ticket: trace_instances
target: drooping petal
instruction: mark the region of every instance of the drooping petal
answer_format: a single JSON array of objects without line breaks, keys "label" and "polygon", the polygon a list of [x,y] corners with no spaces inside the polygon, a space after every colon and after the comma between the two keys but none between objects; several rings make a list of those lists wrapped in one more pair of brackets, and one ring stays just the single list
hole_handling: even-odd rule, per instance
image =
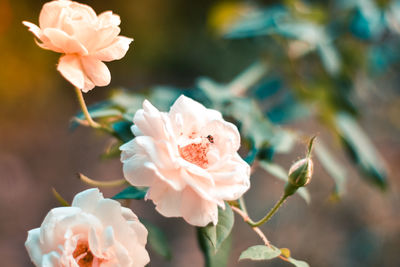
[{"label": "drooping petal", "polygon": [[95,57],[100,60],[103,61],[110,62],[108,61],[118,60],[124,57],[128,49],[130,44],[133,40],[132,38],[128,38],[123,36],[119,36],[115,38],[113,43],[106,47],[93,53],[92,56]]},{"label": "drooping petal", "polygon": [[73,84],[76,88],[83,89],[85,84],[85,75],[80,61],[80,57],[76,55],[65,55],[60,58],[57,68],[57,70],[61,73],[63,77]]},{"label": "drooping petal", "polygon": [[97,86],[105,86],[109,84],[111,80],[111,76],[110,72],[108,68],[104,63],[97,59],[92,57],[81,57],[81,61],[84,72],[87,77]]}]

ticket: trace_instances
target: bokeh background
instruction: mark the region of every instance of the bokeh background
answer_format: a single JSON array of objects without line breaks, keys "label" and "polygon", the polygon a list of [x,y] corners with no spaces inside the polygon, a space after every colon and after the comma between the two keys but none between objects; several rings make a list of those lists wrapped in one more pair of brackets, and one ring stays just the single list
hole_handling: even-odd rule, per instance
[{"label": "bokeh background", "polygon": [[[75,173],[80,172],[100,180],[122,179],[121,164],[118,159],[101,160],[100,156],[110,140],[108,136],[80,127],[72,133],[69,129],[69,122],[79,109],[72,86],[57,73],[56,66],[59,55],[36,47],[32,36],[20,22],[26,20],[37,23],[40,10],[45,1],[23,0],[0,0],[0,49],[2,56],[0,70],[0,257],[2,266],[32,266],[23,245],[29,229],[38,227],[49,210],[59,205],[51,193],[52,186],[69,201],[78,192],[89,187],[78,180]],[[362,76],[357,77],[353,86],[353,98],[361,125],[386,162],[388,187],[384,192],[365,181],[339,143],[316,116],[295,120],[284,126],[299,129],[308,135],[318,134],[336,155],[337,159],[348,169],[346,191],[340,200],[332,201],[331,195],[333,182],[317,161],[313,180],[309,187],[312,201],[308,206],[299,196],[292,197],[272,220],[261,228],[274,245],[291,249],[294,258],[305,260],[312,266],[400,266],[399,252],[400,248],[400,111],[399,68],[394,59],[400,54],[400,45],[390,57],[395,62],[389,67],[380,67],[374,73],[374,83]],[[122,34],[136,39],[125,58],[108,64],[112,74],[111,86],[96,89],[85,95],[89,104],[108,97],[112,88],[124,88],[134,91],[144,91],[154,85],[167,84],[182,88],[190,88],[198,76],[208,76],[219,82],[228,82],[257,58],[263,45],[253,39],[236,41],[223,39],[218,33],[218,22],[211,16],[221,2],[208,0],[196,1],[177,0],[117,1],[82,1],[91,5],[98,13],[111,9],[122,17]],[[171,261],[166,261],[151,251],[151,266],[203,266],[204,262],[196,241],[195,230],[180,219],[166,219],[155,213],[152,202],[132,201],[131,207],[139,217],[143,217],[164,229],[173,252]],[[252,178],[252,187],[246,197],[252,218],[259,218],[279,197],[284,184],[262,170],[257,170]],[[233,238],[233,248],[228,266],[291,266],[279,260],[264,262],[237,261],[241,251],[260,242],[258,237],[236,216]],[[304,146],[299,145],[289,154],[276,156],[275,161],[287,168],[304,153]],[[359,42],[345,41],[340,44],[354,50],[343,57],[365,58],[364,50],[358,48]],[[324,15],[336,1],[311,1]],[[257,1],[262,5],[280,4],[289,5],[292,1]],[[121,189],[102,189],[105,196],[111,197]],[[377,1],[379,7],[390,1]],[[363,40],[368,45],[372,43],[368,38]],[[278,70],[281,65],[271,65]]]}]

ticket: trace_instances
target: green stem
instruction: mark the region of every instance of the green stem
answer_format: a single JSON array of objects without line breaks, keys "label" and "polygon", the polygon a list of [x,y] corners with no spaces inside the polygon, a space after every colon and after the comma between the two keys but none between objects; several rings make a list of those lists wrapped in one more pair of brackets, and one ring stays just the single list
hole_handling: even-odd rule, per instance
[{"label": "green stem", "polygon": [[276,213],[284,202],[289,196],[288,194],[284,194],[271,210],[265,216],[265,217],[258,221],[256,222],[251,221],[253,220],[249,220],[247,223],[253,227],[257,227],[269,221],[272,216]]},{"label": "green stem", "polygon": [[78,175],[79,179],[86,183],[86,184],[97,187],[116,187],[121,186],[127,184],[127,181],[124,179],[109,181],[102,181],[94,180],[80,173],[78,173]]},{"label": "green stem", "polygon": [[79,88],[75,87],[75,91],[78,99],[79,104],[85,117],[87,124],[91,127],[96,129],[100,129],[105,131],[109,133],[118,138],[119,138],[116,134],[112,128],[102,125],[94,121],[91,116],[86,105],[82,92]]},{"label": "green stem", "polygon": [[75,90],[80,106],[85,117],[87,122],[89,125],[90,126],[94,128],[101,128],[101,125],[93,120],[91,117],[85,102],[82,92],[79,88],[75,87]]}]

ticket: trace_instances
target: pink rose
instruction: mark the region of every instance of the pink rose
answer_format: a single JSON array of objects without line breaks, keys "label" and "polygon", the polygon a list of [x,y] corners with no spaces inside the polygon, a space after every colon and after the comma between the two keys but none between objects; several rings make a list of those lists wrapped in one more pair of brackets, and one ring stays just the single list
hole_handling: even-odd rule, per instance
[{"label": "pink rose", "polygon": [[40,28],[32,23],[24,21],[23,23],[40,41],[36,42],[40,47],[64,54],[60,59],[58,65],[58,69],[65,78],[75,86],[85,92],[87,92],[97,86],[105,86],[109,84],[111,79],[110,73],[106,65],[102,61],[110,61],[121,59],[126,53],[133,39],[122,36],[118,36],[120,32],[119,26],[120,22],[119,16],[114,14],[110,11],[104,12],[97,16],[95,12],[90,6],[67,0],[55,0],[45,4],[42,9],[39,18],[39,22]]},{"label": "pink rose", "polygon": [[132,130],[136,138],[120,147],[122,151],[121,158],[125,178],[134,186],[143,186],[150,187],[145,199],[151,199],[155,204],[158,211],[166,217],[183,217],[188,223],[198,226],[204,226],[211,222],[216,225],[218,218],[218,206],[225,208],[224,200],[237,200],[249,187],[250,166],[237,154],[240,144],[240,137],[237,127],[223,119],[221,113],[215,110],[206,108],[198,102],[181,95],[175,102],[168,113],[158,111],[149,101],[145,100],[143,104],[143,109],[138,110],[134,117]]},{"label": "pink rose", "polygon": [[80,266],[107,267],[115,266],[140,267],[144,266],[150,261],[145,246],[147,239],[147,230],[138,220],[136,216],[130,209],[122,207],[116,200],[104,199],[98,189],[89,189],[76,195],[71,207],[61,207],[52,209],[47,215],[40,227],[29,231],[25,245],[31,259],[36,266],[55,267],[76,267]]}]

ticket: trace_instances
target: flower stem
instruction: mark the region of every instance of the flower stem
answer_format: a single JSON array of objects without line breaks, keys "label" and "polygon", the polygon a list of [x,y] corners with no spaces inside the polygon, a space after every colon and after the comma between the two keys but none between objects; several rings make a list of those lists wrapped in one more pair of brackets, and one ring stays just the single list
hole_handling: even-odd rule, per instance
[{"label": "flower stem", "polygon": [[127,181],[124,179],[109,181],[102,181],[94,180],[80,173],[78,173],[78,178],[84,182],[85,183],[92,186],[99,187],[114,187],[121,186],[127,184]]},{"label": "flower stem", "polygon": [[[265,245],[266,246],[271,248],[272,247],[270,243],[264,233],[256,226],[251,226],[252,230],[259,236]],[[249,218],[247,214],[242,210],[234,206],[231,206],[232,210],[239,214],[243,219],[247,224],[249,222]],[[285,261],[290,262],[287,258],[281,255],[277,256],[281,259]]]},{"label": "flower stem", "polygon": [[52,192],[54,196],[59,202],[61,205],[66,206],[70,206],[70,204],[58,193],[54,187],[52,188]]},{"label": "flower stem", "polygon": [[279,201],[275,204],[275,205],[265,216],[265,217],[260,220],[256,222],[252,222],[251,220],[247,223],[254,227],[257,227],[265,223],[270,220],[272,216],[276,213],[287,198],[290,195],[286,194],[283,194]]},{"label": "flower stem", "polygon": [[98,128],[102,128],[100,124],[94,121],[91,117],[85,102],[82,92],[79,88],[75,87],[75,91],[81,108],[84,115],[88,124],[92,127],[97,129]]}]

